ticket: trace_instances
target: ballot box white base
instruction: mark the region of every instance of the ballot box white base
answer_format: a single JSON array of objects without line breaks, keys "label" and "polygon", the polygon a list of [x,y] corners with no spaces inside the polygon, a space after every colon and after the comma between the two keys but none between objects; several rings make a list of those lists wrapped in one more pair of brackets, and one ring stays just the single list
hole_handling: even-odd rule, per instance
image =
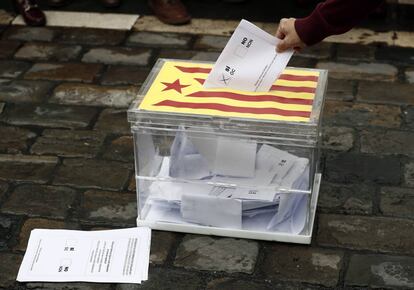
[{"label": "ballot box white base", "polygon": [[310,208],[308,224],[308,234],[297,234],[297,235],[279,232],[269,232],[246,230],[213,227],[196,225],[180,224],[164,222],[143,220],[137,217],[137,226],[145,226],[155,230],[171,231],[176,232],[190,233],[208,235],[212,235],[228,237],[261,240],[284,242],[303,244],[310,244],[312,236],[313,228],[316,212],[321,180],[321,174],[316,174],[315,177],[312,196],[310,203]]}]

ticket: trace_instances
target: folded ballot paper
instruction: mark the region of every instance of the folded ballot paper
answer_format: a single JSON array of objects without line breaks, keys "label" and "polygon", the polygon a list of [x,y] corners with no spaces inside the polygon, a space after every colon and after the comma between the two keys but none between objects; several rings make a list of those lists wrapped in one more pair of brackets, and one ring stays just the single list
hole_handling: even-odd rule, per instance
[{"label": "folded ballot paper", "polygon": [[276,46],[280,40],[264,31],[246,20],[242,20],[228,42],[218,59],[204,84],[204,88],[226,88],[245,91],[256,92],[268,92],[275,81],[280,75],[287,65],[294,51],[292,49],[281,53],[276,53]]},{"label": "folded ballot paper", "polygon": [[[294,193],[309,190],[309,162],[307,158],[299,157],[278,148],[265,144],[260,146],[254,141],[243,141],[228,137],[208,138],[187,131],[181,127],[173,142],[169,156],[159,156],[155,159],[162,159],[158,169],[157,178],[148,186],[146,206],[144,215],[146,220],[191,224],[237,229],[246,229],[287,232],[297,234],[303,230],[306,221],[308,194]],[[289,189],[293,193],[286,193]]]},{"label": "folded ballot paper", "polygon": [[140,283],[148,279],[149,255],[150,250],[151,230],[145,227],[114,230],[94,231],[53,230],[35,229],[31,233],[26,252],[18,273],[17,281],[24,282],[34,281],[51,282],[70,282],[74,281],[97,282]]}]

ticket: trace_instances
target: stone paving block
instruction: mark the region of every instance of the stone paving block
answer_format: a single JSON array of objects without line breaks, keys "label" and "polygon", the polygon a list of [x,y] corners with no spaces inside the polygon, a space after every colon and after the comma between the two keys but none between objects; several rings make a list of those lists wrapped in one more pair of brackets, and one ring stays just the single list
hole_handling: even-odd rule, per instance
[{"label": "stone paving block", "polygon": [[410,128],[414,128],[414,106],[410,106],[405,108],[402,115],[403,115],[405,126],[409,127]]},{"label": "stone paving block", "polygon": [[66,159],[60,167],[58,168],[53,181],[54,184],[85,188],[91,188],[115,190],[121,190],[129,179],[129,170],[128,165],[119,162],[90,159]]},{"label": "stone paving block", "polygon": [[376,46],[373,46],[357,44],[338,44],[337,47],[337,58],[341,60],[358,60],[371,61],[375,59]]},{"label": "stone paving block", "polygon": [[326,94],[326,98],[330,100],[334,100],[351,101],[354,99],[354,87],[355,85],[354,81],[347,80],[329,79],[328,81],[328,85]]},{"label": "stone paving block", "polygon": [[[9,242],[13,235],[13,230],[17,226],[13,224],[16,223],[9,217],[0,215],[0,251],[3,251],[8,249],[9,245],[8,246]],[[1,182],[0,184],[0,191],[1,189]],[[1,190],[0,192],[0,198],[1,196]]]},{"label": "stone paving block", "polygon": [[0,31],[4,30],[6,26],[10,24],[14,18],[14,15],[13,15],[5,10],[1,9],[0,12]]},{"label": "stone paving block", "polygon": [[56,43],[27,43],[15,53],[15,57],[20,59],[35,60],[61,61],[66,61],[73,60],[77,58],[81,52],[82,48],[77,45],[64,45]]},{"label": "stone paving block", "polygon": [[97,114],[97,110],[95,108],[75,106],[68,106],[49,104],[42,104],[40,105],[16,105],[13,107],[7,109],[2,120],[10,124],[19,126],[22,125],[31,125],[44,127],[61,128],[67,128],[71,129],[84,128],[88,126]]},{"label": "stone paving block", "polygon": [[52,41],[55,36],[58,32],[58,31],[48,27],[38,27],[18,26],[10,26],[4,34],[3,38],[14,40],[25,41],[27,42],[32,41],[43,41],[48,42]]},{"label": "stone paving block", "polygon": [[20,153],[24,151],[28,148],[28,141],[36,137],[36,133],[29,130],[17,127],[12,127],[0,126],[0,152],[3,152],[13,154]]},{"label": "stone paving block", "polygon": [[251,289],[258,290],[283,289],[287,290],[290,287],[277,287],[275,284],[269,285],[266,284],[261,281],[260,282],[251,280],[244,280],[237,278],[218,278],[211,281],[207,284],[206,290],[253,290]]},{"label": "stone paving block", "polygon": [[141,85],[145,80],[149,74],[149,70],[138,67],[128,66],[110,66],[104,74],[102,78],[101,83],[107,85],[129,85],[127,84],[136,85]]},{"label": "stone paving block", "polygon": [[342,127],[323,127],[322,138],[323,138],[322,143],[322,148],[326,149],[342,151],[348,151],[352,149],[354,145],[354,131],[352,128]]},{"label": "stone paving block", "polygon": [[413,220],[393,218],[358,216],[320,214],[318,227],[317,242],[320,245],[334,247],[340,247],[358,250],[365,250],[392,253],[403,253],[412,255],[414,251],[412,244],[414,237],[414,231],[412,231],[414,224]]},{"label": "stone paving block", "polygon": [[297,53],[299,56],[303,57],[321,59],[326,59],[330,58],[331,54],[331,51],[332,43],[322,42],[320,43],[309,47],[305,47],[304,49]]},{"label": "stone paving block", "polygon": [[11,57],[13,55],[20,45],[20,42],[16,41],[6,40],[0,40],[0,58],[2,59]]},{"label": "stone paving block", "polygon": [[33,81],[21,80],[17,80],[10,83],[0,83],[0,101],[3,101],[12,103],[31,102],[35,102],[35,103],[44,101],[48,96],[48,94],[52,87],[52,85],[50,82],[42,81]]},{"label": "stone paving block", "polygon": [[127,44],[130,45],[146,46],[155,47],[167,47],[180,48],[184,48],[188,47],[192,38],[190,35],[183,34],[167,33],[138,32],[134,32],[127,38]]},{"label": "stone paving block", "polygon": [[399,184],[402,178],[401,167],[400,161],[397,157],[391,156],[377,156],[352,153],[342,153],[340,154],[328,156],[326,161],[325,174],[327,181],[330,181],[340,183],[365,183],[394,184]]},{"label": "stone paving block", "polygon": [[405,185],[412,187],[414,187],[414,162],[410,162],[406,164],[404,168],[404,177]]},{"label": "stone paving block", "polygon": [[195,61],[208,61],[215,62],[220,54],[219,52],[206,51],[182,50],[162,49],[158,57],[159,58],[183,59],[187,59]]},{"label": "stone paving block", "polygon": [[122,48],[118,47],[119,48],[93,48],[86,52],[82,59],[83,62],[100,63],[110,64],[115,65],[135,65],[144,66],[148,65],[151,55],[151,51],[150,49],[123,47]]},{"label": "stone paving block", "polygon": [[59,220],[55,220],[40,218],[28,218],[23,224],[20,231],[19,235],[18,244],[13,249],[19,251],[24,251],[26,250],[31,231],[34,229],[61,229],[78,230],[79,226],[75,223],[67,222]]},{"label": "stone paving block", "polygon": [[411,188],[389,187],[381,187],[380,211],[385,215],[406,218],[414,218],[414,213],[412,209],[414,208],[414,190]]},{"label": "stone paving block", "polygon": [[71,282],[69,283],[27,283],[26,285],[28,289],[45,290],[108,290],[112,289],[112,288],[111,284],[99,283],[87,283]]},{"label": "stone paving block", "polygon": [[241,240],[229,238],[221,238],[213,239],[212,237],[204,236],[186,235],[178,248],[175,260],[174,265],[178,267],[183,267],[187,269],[214,271],[224,271],[230,273],[239,272],[248,273],[252,273],[254,270],[259,250],[258,243],[250,240]]},{"label": "stone paving block", "polygon": [[108,45],[119,45],[125,39],[126,33],[125,31],[105,29],[79,28],[66,28],[57,36],[56,41],[65,43],[81,45],[91,45],[95,46]]},{"label": "stone paving block", "polygon": [[275,280],[303,282],[323,285],[327,287],[333,287],[337,285],[342,265],[343,252],[316,248],[311,248],[307,246],[298,246],[274,244],[265,248],[264,260],[261,267],[267,279]]},{"label": "stone paving block", "polygon": [[64,83],[55,88],[53,95],[49,102],[55,103],[71,105],[96,106],[103,106],[121,108],[127,108],[131,102],[135,97],[137,93],[137,88],[133,87],[108,87],[93,85],[68,83]]},{"label": "stone paving block", "polygon": [[49,180],[52,173],[58,161],[57,157],[47,156],[17,155],[12,155],[0,154],[0,180],[27,181],[31,181],[37,183],[45,183]]},{"label": "stone paving block", "polygon": [[127,114],[126,110],[105,109],[101,114],[94,128],[96,130],[105,132],[110,133],[127,135],[131,134],[130,126],[127,120]]},{"label": "stone paving block", "polygon": [[398,128],[401,124],[401,111],[398,106],[361,104],[357,104],[335,101],[326,101],[323,113],[323,117],[325,125],[336,125],[351,126],[349,125],[358,126],[374,126],[390,128]]},{"label": "stone paving block", "polygon": [[345,277],[345,284],[349,286],[354,286],[380,288],[393,288],[391,289],[399,288],[410,289],[414,288],[414,277],[413,273],[414,263],[414,258],[409,257],[382,255],[364,255],[356,254],[351,256],[349,267]]},{"label": "stone paving block", "polygon": [[135,192],[136,190],[136,183],[135,176],[132,176],[129,183],[128,188],[129,191],[131,191]]},{"label": "stone paving block", "polygon": [[364,184],[353,184],[351,185],[330,183],[322,180],[318,202],[318,208],[324,212],[342,213],[351,214],[368,214],[372,213],[373,199],[375,192],[375,188]]},{"label": "stone paving block", "polygon": [[134,160],[134,145],[132,136],[122,136],[118,138],[114,140],[113,140],[107,149],[104,153],[103,158],[111,160],[115,160],[127,162],[133,162]]},{"label": "stone paving block", "polygon": [[11,84],[12,82],[12,80],[11,79],[1,78],[0,79],[0,85],[4,85]]},{"label": "stone paving block", "polygon": [[309,68],[313,68],[316,66],[317,60],[313,58],[301,57],[295,54],[294,54],[290,60],[288,64],[289,67],[294,67]]},{"label": "stone paving block", "polygon": [[[411,69],[407,69],[405,72],[405,77],[408,82],[412,84],[414,83],[414,70],[412,67]],[[1,43],[0,46],[1,48]]]},{"label": "stone paving block", "polygon": [[195,45],[194,44],[195,49],[207,50],[220,51],[220,52],[223,50],[230,38],[225,36],[202,35],[201,37],[196,40]]},{"label": "stone paving block", "polygon": [[104,141],[105,135],[95,131],[82,131],[64,130],[46,129],[31,147],[31,153],[39,155],[54,155],[66,157],[82,157],[91,158],[97,155]]},{"label": "stone paving block", "polygon": [[135,224],[135,220],[137,216],[136,200],[136,196],[132,194],[119,192],[100,191],[94,190],[90,190],[85,192],[81,200],[81,217],[86,223],[95,222],[122,223]]},{"label": "stone paving block", "polygon": [[167,260],[168,254],[171,250],[177,238],[177,233],[158,231],[152,231],[151,241],[150,260],[151,264],[162,264]]},{"label": "stone paving block", "polygon": [[29,63],[19,61],[7,60],[3,60],[5,61],[0,61],[0,77],[11,78],[16,78],[24,72],[31,66]]},{"label": "stone paving block", "polygon": [[87,82],[86,83],[93,82],[99,75],[102,70],[103,66],[99,64],[68,63],[37,63],[23,76],[27,79],[42,79],[60,81]]},{"label": "stone paving block", "polygon": [[20,215],[27,215],[33,217],[44,217],[65,218],[71,208],[76,196],[76,191],[70,188],[41,185],[32,185],[28,184],[26,185],[20,185],[15,188],[10,196],[6,201],[1,208],[2,213],[6,213]]},{"label": "stone paving block", "polygon": [[141,284],[118,284],[115,290],[137,290],[141,289],[150,290],[185,290],[204,289],[202,274],[194,273],[190,273],[174,269],[150,268],[149,273],[149,279]]},{"label": "stone paving block", "polygon": [[5,289],[14,289],[13,285],[15,284],[17,275],[21,262],[23,258],[21,255],[10,253],[4,252],[0,252],[0,287],[5,287]]},{"label": "stone paving block", "polygon": [[377,82],[360,82],[358,90],[357,99],[358,101],[365,102],[381,104],[410,105],[414,105],[414,86],[410,84]]},{"label": "stone paving block", "polygon": [[409,63],[414,64],[414,49],[412,48],[407,48],[395,46],[383,46],[379,48],[378,48],[376,52],[376,58],[380,60],[391,61],[403,64],[403,65],[407,65]]},{"label": "stone paving block", "polygon": [[361,152],[365,153],[384,154],[399,154],[411,156],[414,156],[413,143],[414,145],[414,132],[404,131],[391,131],[389,130],[385,132],[381,131],[363,131],[360,138],[361,146]]},{"label": "stone paving block", "polygon": [[371,80],[372,81],[395,81],[397,76],[398,72],[397,68],[393,65],[380,63],[366,63],[350,64],[334,62],[319,62],[316,67],[320,69],[325,69],[329,70],[329,75],[331,78],[342,79]]},{"label": "stone paving block", "polygon": [[2,200],[4,195],[8,188],[8,183],[4,182],[5,181],[0,181],[0,201]]},{"label": "stone paving block", "polygon": [[219,52],[196,52],[191,58],[192,61],[204,61],[215,62],[218,58],[220,54]]},{"label": "stone paving block", "polygon": [[190,59],[199,52],[194,50],[173,49],[164,48],[163,47],[157,57],[157,58],[161,58],[180,59]]}]

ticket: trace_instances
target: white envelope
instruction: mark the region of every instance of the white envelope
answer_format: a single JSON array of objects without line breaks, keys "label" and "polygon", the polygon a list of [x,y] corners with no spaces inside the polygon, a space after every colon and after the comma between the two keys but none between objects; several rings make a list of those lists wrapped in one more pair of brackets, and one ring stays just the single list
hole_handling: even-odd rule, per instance
[{"label": "white envelope", "polygon": [[255,173],[255,163],[256,155],[257,143],[252,141],[246,142],[247,141],[242,141],[236,138],[231,138],[219,137],[217,144],[217,150],[213,173],[220,175],[242,177],[254,177]]},{"label": "white envelope", "polygon": [[184,220],[208,226],[222,227],[225,228],[241,229],[242,221],[242,203],[240,200],[209,196],[186,194],[182,196],[181,213]]},{"label": "white envelope", "polygon": [[204,88],[226,88],[245,91],[258,92],[265,92],[269,91],[272,85],[285,68],[291,57],[294,51],[292,49],[281,53],[276,53],[276,46],[280,40],[264,31],[246,20],[242,20],[228,42],[218,59],[204,84]]}]

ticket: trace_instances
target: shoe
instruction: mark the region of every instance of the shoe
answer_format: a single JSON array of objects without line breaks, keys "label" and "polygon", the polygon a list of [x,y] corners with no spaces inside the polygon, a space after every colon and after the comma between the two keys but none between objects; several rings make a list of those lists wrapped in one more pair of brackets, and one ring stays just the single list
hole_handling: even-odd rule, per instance
[{"label": "shoe", "polygon": [[175,25],[179,25],[188,23],[191,21],[191,17],[183,3],[179,0],[149,0],[149,5],[150,7],[158,18],[158,19],[167,24]]},{"label": "shoe", "polygon": [[48,0],[47,2],[48,6],[53,7],[60,7],[64,6],[69,3],[68,2],[67,0]]},{"label": "shoe", "polygon": [[121,0],[101,0],[101,2],[104,7],[111,8],[115,8],[120,6],[121,4]]},{"label": "shoe", "polygon": [[23,18],[26,24],[30,26],[44,26],[46,23],[46,17],[42,10],[39,8],[35,0],[13,0],[13,5],[16,12],[20,14]]}]

